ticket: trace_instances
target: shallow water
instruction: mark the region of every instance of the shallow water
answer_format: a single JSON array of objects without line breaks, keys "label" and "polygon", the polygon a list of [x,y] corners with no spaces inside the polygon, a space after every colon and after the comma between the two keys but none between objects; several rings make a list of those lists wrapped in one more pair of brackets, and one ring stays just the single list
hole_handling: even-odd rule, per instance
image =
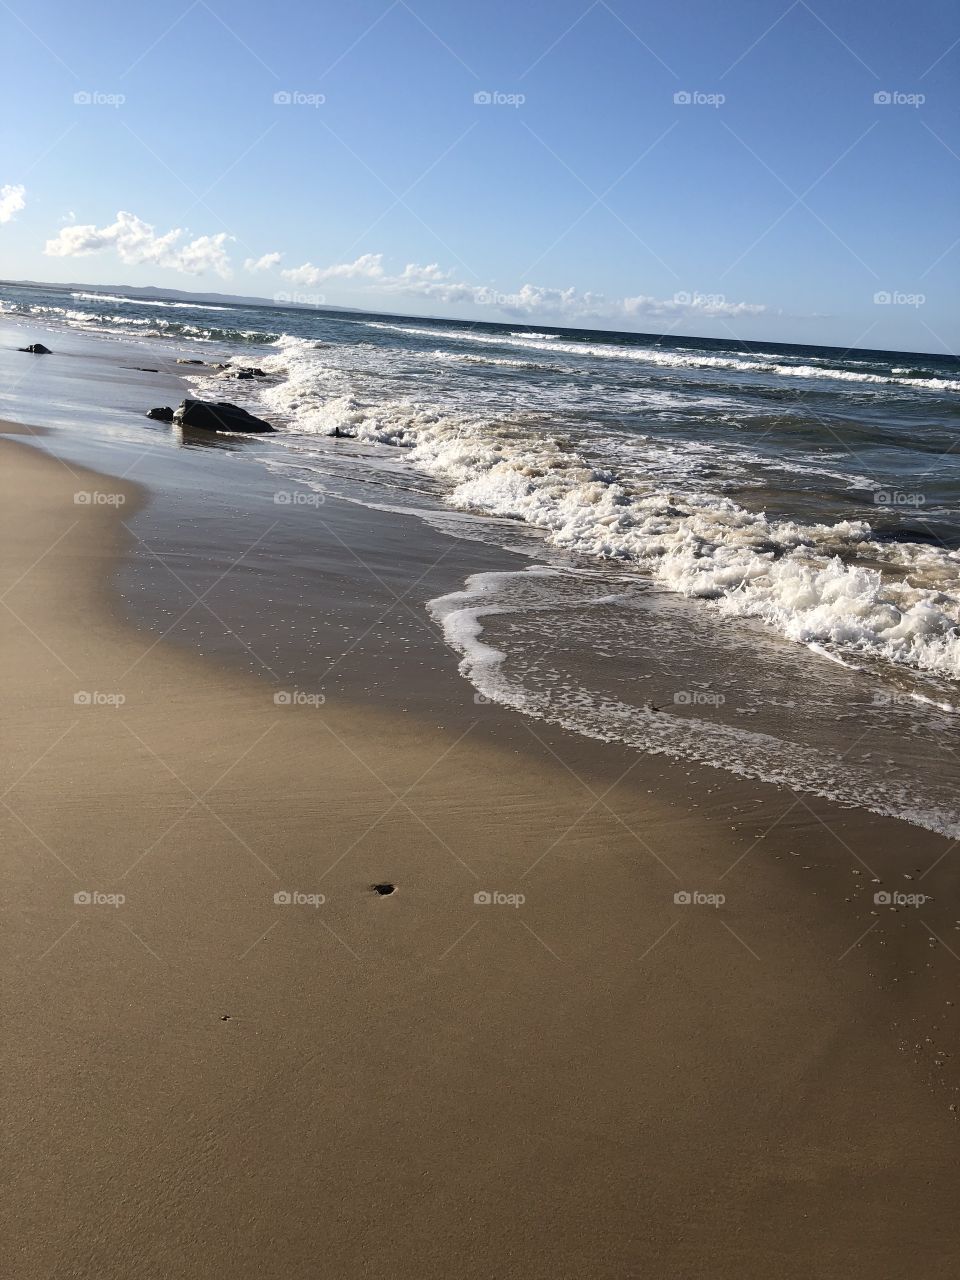
[{"label": "shallow water", "polygon": [[[142,353],[142,364],[180,353],[262,366],[268,379],[217,384],[217,395],[250,405],[282,429],[266,445],[230,455],[269,468],[283,492],[332,493],[366,506],[411,513],[455,537],[487,542],[522,555],[515,574],[485,574],[432,604],[465,673],[482,695],[589,734],[813,791],[953,833],[958,827],[956,779],[960,649],[960,362],[948,357],[494,326],[246,307],[198,307],[3,287],[4,310],[31,341],[53,332],[64,348],[103,350],[88,334],[110,338],[109,352]],[[145,430],[120,388],[97,425],[120,434]],[[53,366],[37,374],[66,421],[72,413],[68,385],[57,399]]]}]

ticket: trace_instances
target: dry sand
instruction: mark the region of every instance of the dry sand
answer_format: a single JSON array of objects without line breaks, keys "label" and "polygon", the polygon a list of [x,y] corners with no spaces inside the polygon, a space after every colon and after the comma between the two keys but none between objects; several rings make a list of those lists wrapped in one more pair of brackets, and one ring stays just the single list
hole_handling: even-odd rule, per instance
[{"label": "dry sand", "polygon": [[[4,948],[7,1272],[20,1280],[357,1277],[954,1277],[960,1270],[956,1208],[958,954],[956,856],[942,838],[817,802],[793,807],[771,788],[741,786],[736,798],[758,803],[747,830],[717,803],[696,808],[666,765],[641,759],[618,781],[624,755],[580,743],[573,773],[564,734],[502,734],[379,712],[373,705],[276,706],[270,685],[140,635],[118,617],[112,579],[142,490],[57,461],[11,439],[2,441],[2,701]],[[875,911],[867,865],[891,888],[923,887],[935,899],[925,910]],[[723,907],[674,905],[678,888],[726,894]],[[473,903],[479,889],[526,896],[522,906]],[[277,891],[326,896],[322,906],[274,903]],[[74,903],[80,892],[125,896],[122,905]],[[123,498],[76,504],[76,492]],[[381,880],[397,884],[390,897],[370,891]]]}]

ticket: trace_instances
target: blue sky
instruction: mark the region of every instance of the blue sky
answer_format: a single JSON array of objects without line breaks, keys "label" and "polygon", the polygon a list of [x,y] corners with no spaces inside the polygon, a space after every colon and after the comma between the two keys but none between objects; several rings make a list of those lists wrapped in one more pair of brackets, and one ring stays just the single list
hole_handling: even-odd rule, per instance
[{"label": "blue sky", "polygon": [[552,3],[355,0],[348,4],[297,0],[272,8],[250,0],[31,5],[12,0],[4,7],[3,158],[0,174],[0,273],[6,278],[157,285],[292,298],[409,313],[946,352],[960,346],[960,89],[960,14],[952,0],[920,0],[915,4],[690,0],[682,5],[556,0]]}]

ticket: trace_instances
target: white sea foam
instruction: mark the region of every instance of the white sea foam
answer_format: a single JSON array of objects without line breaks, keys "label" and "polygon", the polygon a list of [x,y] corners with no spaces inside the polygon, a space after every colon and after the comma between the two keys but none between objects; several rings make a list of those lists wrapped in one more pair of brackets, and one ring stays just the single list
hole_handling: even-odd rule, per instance
[{"label": "white sea foam", "polygon": [[960,832],[956,814],[939,806],[936,799],[918,796],[909,783],[898,786],[851,761],[845,755],[751,731],[718,720],[659,713],[648,706],[631,705],[566,680],[552,685],[548,690],[534,688],[514,666],[512,656],[484,638],[484,619],[518,611],[513,591],[531,577],[551,576],[555,571],[535,565],[525,571],[481,573],[469,577],[464,589],[432,600],[428,606],[451,647],[461,655],[460,671],[485,698],[595,739],[628,743],[644,753],[696,761],[739,775],[819,795],[843,804],[862,806],[876,813],[899,818],[956,839]]},{"label": "white sea foam", "polygon": [[174,308],[211,311],[225,311],[231,308],[221,305],[165,300],[159,300],[86,292],[73,292],[70,297],[79,300],[116,303],[163,308]]},{"label": "white sea foam", "polygon": [[534,361],[513,359],[491,356],[476,355],[469,353],[461,353],[437,350],[431,353],[433,358],[445,361],[483,366],[499,366],[540,371],[553,370],[558,366]]},{"label": "white sea foam", "polygon": [[[270,343],[280,336],[276,333],[237,329],[213,325],[209,328],[182,320],[88,311],[70,307],[0,300],[0,314],[43,317],[71,328],[141,338],[186,338],[200,342],[235,341],[257,343]],[[73,293],[71,297],[77,300],[84,298],[100,301],[129,302],[147,306],[163,306],[214,311],[231,310],[227,307],[207,306],[193,307],[193,304],[169,303],[155,304],[146,300],[132,299],[103,295]]]},{"label": "white sea foam", "polygon": [[784,363],[783,357],[758,359],[751,352],[712,356],[699,351],[679,351],[658,347],[641,347],[606,343],[561,341],[558,336],[517,331],[509,336],[461,330],[443,330],[378,322],[366,322],[369,327],[440,339],[449,342],[473,342],[492,346],[505,345],[582,357],[626,361],[671,369],[696,369],[728,371],[741,374],[756,372],[788,378],[816,379],[878,385],[906,386],[913,390],[960,392],[960,379],[903,377],[897,374],[880,374],[820,365]]},{"label": "white sea foam", "polygon": [[819,643],[814,641],[810,641],[807,647],[814,653],[847,669],[858,671],[862,670],[862,668],[853,663],[846,661],[837,654],[832,652]]},{"label": "white sea foam", "polygon": [[710,601],[724,615],[758,619],[794,642],[825,645],[848,656],[867,655],[960,679],[960,555],[935,548],[876,542],[866,521],[811,524],[768,518],[718,494],[684,491],[681,477],[677,487],[644,483],[642,476],[591,461],[566,440],[516,418],[503,423],[401,399],[364,399],[336,366],[325,364],[311,343],[285,337],[270,368],[287,370],[288,380],[260,392],[270,405],[293,418],[297,431],[331,435],[337,428],[367,442],[406,447],[408,460],[440,481],[449,505],[475,513],[517,519],[543,532],[554,546],[576,554],[636,564],[673,592]]}]

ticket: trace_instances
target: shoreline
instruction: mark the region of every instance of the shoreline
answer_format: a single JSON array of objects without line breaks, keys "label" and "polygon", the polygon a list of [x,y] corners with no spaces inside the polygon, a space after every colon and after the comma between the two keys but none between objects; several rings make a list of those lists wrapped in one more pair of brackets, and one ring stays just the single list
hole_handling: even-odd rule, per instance
[{"label": "shoreline", "polygon": [[[500,709],[469,706],[453,657],[425,683],[425,637],[390,674],[419,688],[418,710],[336,696],[319,705],[276,706],[273,685],[211,655],[143,636],[121,617],[116,586],[138,572],[146,606],[158,597],[121,524],[146,493],[3,438],[4,585],[14,610],[3,680],[6,772],[17,781],[3,810],[11,904],[11,1103],[24,1153],[7,1211],[20,1217],[20,1275],[209,1274],[210,1239],[235,1275],[313,1275],[320,1256],[333,1274],[522,1276],[664,1274],[823,1276],[953,1275],[959,1251],[946,1172],[956,1139],[956,1032],[955,861],[942,838],[809,797],[789,811],[778,790],[592,743]],[[929,853],[931,908],[872,914],[870,867],[891,890],[916,887]],[[124,505],[74,503],[77,485],[125,497]],[[126,894],[122,906],[73,904],[75,891]],[[273,903],[277,889],[326,897],[322,906]],[[722,893],[723,905],[674,904],[674,892]],[[524,904],[474,904],[475,891],[523,894]],[[127,700],[77,708],[77,689]],[[255,620],[255,575],[236,606]],[[382,899],[369,886],[384,880],[398,889]]]},{"label": "shoreline", "polygon": [[[242,551],[245,561],[218,597],[242,643],[221,643],[219,621],[198,607],[168,639],[269,674],[291,665],[310,688],[328,666],[314,657],[325,652],[338,677],[344,637],[360,637],[367,651],[382,640],[382,669],[337,690],[362,701],[371,695],[431,715],[437,697],[424,670],[414,703],[403,702],[411,674],[399,633],[423,640],[452,600],[483,611],[481,644],[502,654],[496,670],[451,635],[441,652],[431,643],[432,669],[445,670],[457,650],[475,693],[540,723],[671,759],[679,769],[719,766],[727,772],[900,819],[952,839],[960,828],[956,806],[957,721],[953,697],[925,676],[837,660],[819,646],[785,638],[759,623],[665,589],[653,576],[560,552],[531,525],[453,511],[405,450],[357,441],[326,442],[308,432],[252,438],[177,433],[143,418],[144,406],[198,394],[233,395],[246,407],[271,416],[258,399],[291,390],[290,369],[266,383],[208,380],[213,368],[173,363],[176,355],[235,358],[237,352],[201,343],[134,342],[72,332],[61,335],[64,359],[52,356],[37,362],[0,350],[0,377],[25,384],[45,423],[56,429],[51,452],[118,475],[148,476],[164,500],[138,516],[135,559],[149,558],[151,542],[186,570],[190,588],[202,594]],[[174,620],[191,601],[187,587],[156,559],[151,577],[139,563],[124,594],[129,614],[148,631],[166,608]],[[284,596],[286,632],[244,606],[239,576],[258,578],[257,590],[269,604],[276,583]],[[369,634],[367,626],[389,603],[388,583],[406,606]],[[388,680],[391,664],[406,671],[402,686]],[[459,705],[463,691],[446,686],[444,697]],[[311,518],[276,504],[301,502]],[[470,582],[484,582],[479,598],[468,599]],[[249,348],[269,369],[268,348]],[[426,574],[430,592],[419,591],[419,575]]]}]

